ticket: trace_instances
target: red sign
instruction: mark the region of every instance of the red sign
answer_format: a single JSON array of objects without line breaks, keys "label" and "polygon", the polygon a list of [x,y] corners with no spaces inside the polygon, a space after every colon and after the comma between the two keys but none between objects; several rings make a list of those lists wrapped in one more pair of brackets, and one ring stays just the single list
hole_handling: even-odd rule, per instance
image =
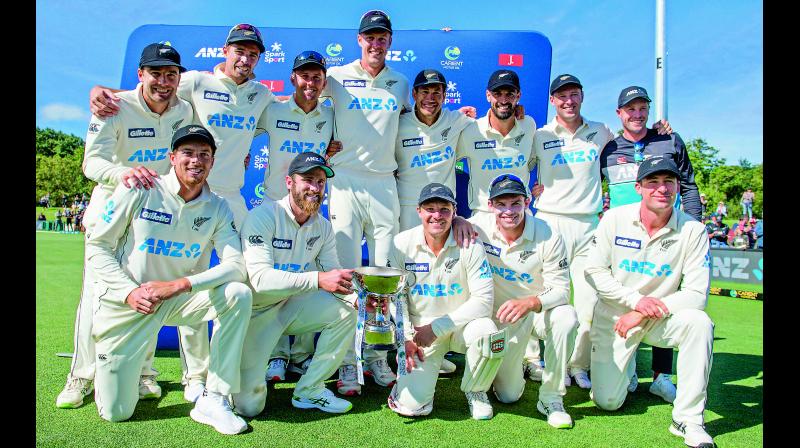
[{"label": "red sign", "polygon": [[498,60],[498,64],[502,66],[515,66],[519,67],[523,66],[523,54],[499,54]]},{"label": "red sign", "polygon": [[269,88],[270,91],[275,92],[279,92],[283,91],[284,87],[284,81],[282,80],[260,80],[259,82],[265,85]]}]

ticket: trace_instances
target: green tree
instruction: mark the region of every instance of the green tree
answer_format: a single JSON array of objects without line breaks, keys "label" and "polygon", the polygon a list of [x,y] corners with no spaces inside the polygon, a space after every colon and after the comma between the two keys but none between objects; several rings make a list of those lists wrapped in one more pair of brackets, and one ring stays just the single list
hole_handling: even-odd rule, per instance
[{"label": "green tree", "polygon": [[50,128],[42,128],[36,127],[36,155],[52,156],[54,155],[63,156],[72,155],[79,149],[83,148],[85,144],[81,138],[71,134],[67,134]]},{"label": "green tree", "polygon": [[710,175],[716,168],[725,165],[726,160],[718,156],[719,150],[710,145],[702,138],[696,138],[686,142],[686,148],[690,158],[695,174],[695,180],[699,187],[706,185]]},{"label": "green tree", "polygon": [[60,204],[60,200],[63,194],[69,197],[84,193],[89,196],[95,184],[94,182],[85,177],[82,171],[82,163],[84,152],[84,144],[83,140],[73,135],[67,134],[48,128],[36,128],[36,201],[47,193],[50,193],[51,202]]}]

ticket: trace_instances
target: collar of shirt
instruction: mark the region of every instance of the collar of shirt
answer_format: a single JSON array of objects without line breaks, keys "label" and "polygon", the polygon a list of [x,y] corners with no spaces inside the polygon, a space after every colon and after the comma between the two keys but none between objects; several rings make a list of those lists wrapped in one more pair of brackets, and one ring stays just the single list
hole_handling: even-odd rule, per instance
[{"label": "collar of shirt", "polygon": [[304,116],[311,117],[320,114],[319,108],[321,107],[321,103],[322,102],[318,101],[314,109],[313,109],[307,113],[296,103],[294,94],[291,94],[287,102],[289,108],[293,113],[297,113]]},{"label": "collar of shirt", "polygon": [[139,82],[136,88],[137,94],[137,100],[141,108],[146,112],[156,117],[160,117],[164,115],[168,112],[175,106],[178,104],[178,99],[177,95],[174,95],[169,104],[163,113],[164,114],[159,114],[152,111],[147,104],[143,96],[143,83]]},{"label": "collar of shirt", "polygon": [[[298,228],[302,227],[297,221],[291,207],[290,200],[290,195],[288,194],[278,201],[277,202],[280,207],[286,212],[289,217],[291,222]],[[309,218],[302,226],[312,226],[320,214],[316,213]]]},{"label": "collar of shirt", "polygon": [[[671,211],[671,215],[665,226],[657,231],[650,239],[654,239],[657,237],[670,232],[677,232],[679,227],[678,216],[679,215],[678,211],[673,208]],[[644,225],[641,221],[640,214],[640,207],[631,207],[635,212],[633,218],[633,224],[640,229],[647,235],[647,231]]]},{"label": "collar of shirt", "polygon": [[525,213],[524,216],[524,228],[520,237],[510,244],[508,244],[506,239],[500,231],[497,225],[495,215],[493,214],[483,214],[486,220],[486,224],[489,225],[492,230],[492,238],[503,242],[511,248],[522,244],[526,240],[531,242],[535,241],[533,217]]},{"label": "collar of shirt", "polygon": [[234,80],[224,73],[223,69],[225,62],[221,62],[214,67],[214,77],[221,81],[221,82],[230,84],[234,89],[247,86],[249,81],[255,79],[255,73],[251,71],[251,73],[247,81],[238,86]]},{"label": "collar of shirt", "polygon": [[432,129],[445,120],[445,115],[451,111],[443,107],[442,108],[438,118],[430,126],[423,122],[417,117],[415,108],[409,113],[410,117],[416,125],[427,128]]},{"label": "collar of shirt", "polygon": [[512,138],[521,132],[522,128],[519,124],[519,120],[514,118],[515,122],[514,126],[506,136],[504,136],[498,131],[491,126],[489,119],[489,114],[491,113],[491,109],[489,109],[484,117],[477,120],[478,126],[482,134],[488,137],[491,134],[495,134],[497,140],[501,141],[505,139]]},{"label": "collar of shirt", "polygon": [[373,82],[382,76],[387,75],[391,70],[387,64],[385,64],[382,70],[374,77],[368,72],[360,65],[360,59],[356,59],[352,64],[353,69],[358,76],[366,77],[373,80]]},{"label": "collar of shirt", "polygon": [[554,134],[560,137],[564,136],[568,136],[573,137],[578,135],[582,131],[589,128],[589,125],[586,119],[581,115],[582,124],[577,128],[574,134],[571,132],[557,121],[556,117],[553,118],[549,124],[549,126]]},{"label": "collar of shirt", "polygon": [[[181,185],[176,175],[174,167],[171,167],[169,173],[162,177],[167,190],[182,201],[184,199],[177,193],[179,193]],[[203,202],[211,200],[211,193],[207,182],[204,182],[200,196],[189,202]]]},{"label": "collar of shirt", "polygon": [[[414,229],[414,232],[413,236],[415,244],[418,248],[427,252],[433,255],[433,251],[431,249],[427,244],[424,234],[424,229],[422,224]],[[444,245],[440,254],[446,251],[448,247],[453,246],[457,246],[453,234],[453,230],[451,226],[448,237]]]}]

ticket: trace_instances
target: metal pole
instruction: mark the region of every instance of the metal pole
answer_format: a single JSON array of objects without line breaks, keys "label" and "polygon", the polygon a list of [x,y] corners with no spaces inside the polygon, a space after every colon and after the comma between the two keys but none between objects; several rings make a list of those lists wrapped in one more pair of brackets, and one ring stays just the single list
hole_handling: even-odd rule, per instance
[{"label": "metal pole", "polygon": [[655,83],[655,121],[662,119],[667,119],[666,65],[666,55],[665,44],[666,40],[665,13],[665,6],[666,0],[656,0],[656,43],[655,54],[656,58]]}]

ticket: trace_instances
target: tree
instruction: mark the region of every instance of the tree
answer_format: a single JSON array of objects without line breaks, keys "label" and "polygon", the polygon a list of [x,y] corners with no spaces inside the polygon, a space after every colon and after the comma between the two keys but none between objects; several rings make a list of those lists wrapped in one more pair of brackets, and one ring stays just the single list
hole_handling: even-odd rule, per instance
[{"label": "tree", "polygon": [[76,150],[83,148],[85,144],[81,138],[71,134],[67,134],[50,128],[42,128],[36,127],[36,155],[52,156],[57,155],[61,157],[74,154]]},{"label": "tree", "polygon": [[690,158],[695,174],[695,180],[698,186],[707,182],[711,173],[718,167],[725,165],[726,160],[718,156],[719,150],[714,147],[709,145],[703,138],[696,138],[686,143],[686,148]]},{"label": "tree", "polygon": [[50,192],[51,201],[60,205],[60,198],[64,195],[70,198],[74,195],[84,193],[88,196],[90,195],[95,183],[84,176],[81,168],[84,152],[84,144],[83,140],[73,135],[66,134],[49,128],[36,128],[36,200]]}]

